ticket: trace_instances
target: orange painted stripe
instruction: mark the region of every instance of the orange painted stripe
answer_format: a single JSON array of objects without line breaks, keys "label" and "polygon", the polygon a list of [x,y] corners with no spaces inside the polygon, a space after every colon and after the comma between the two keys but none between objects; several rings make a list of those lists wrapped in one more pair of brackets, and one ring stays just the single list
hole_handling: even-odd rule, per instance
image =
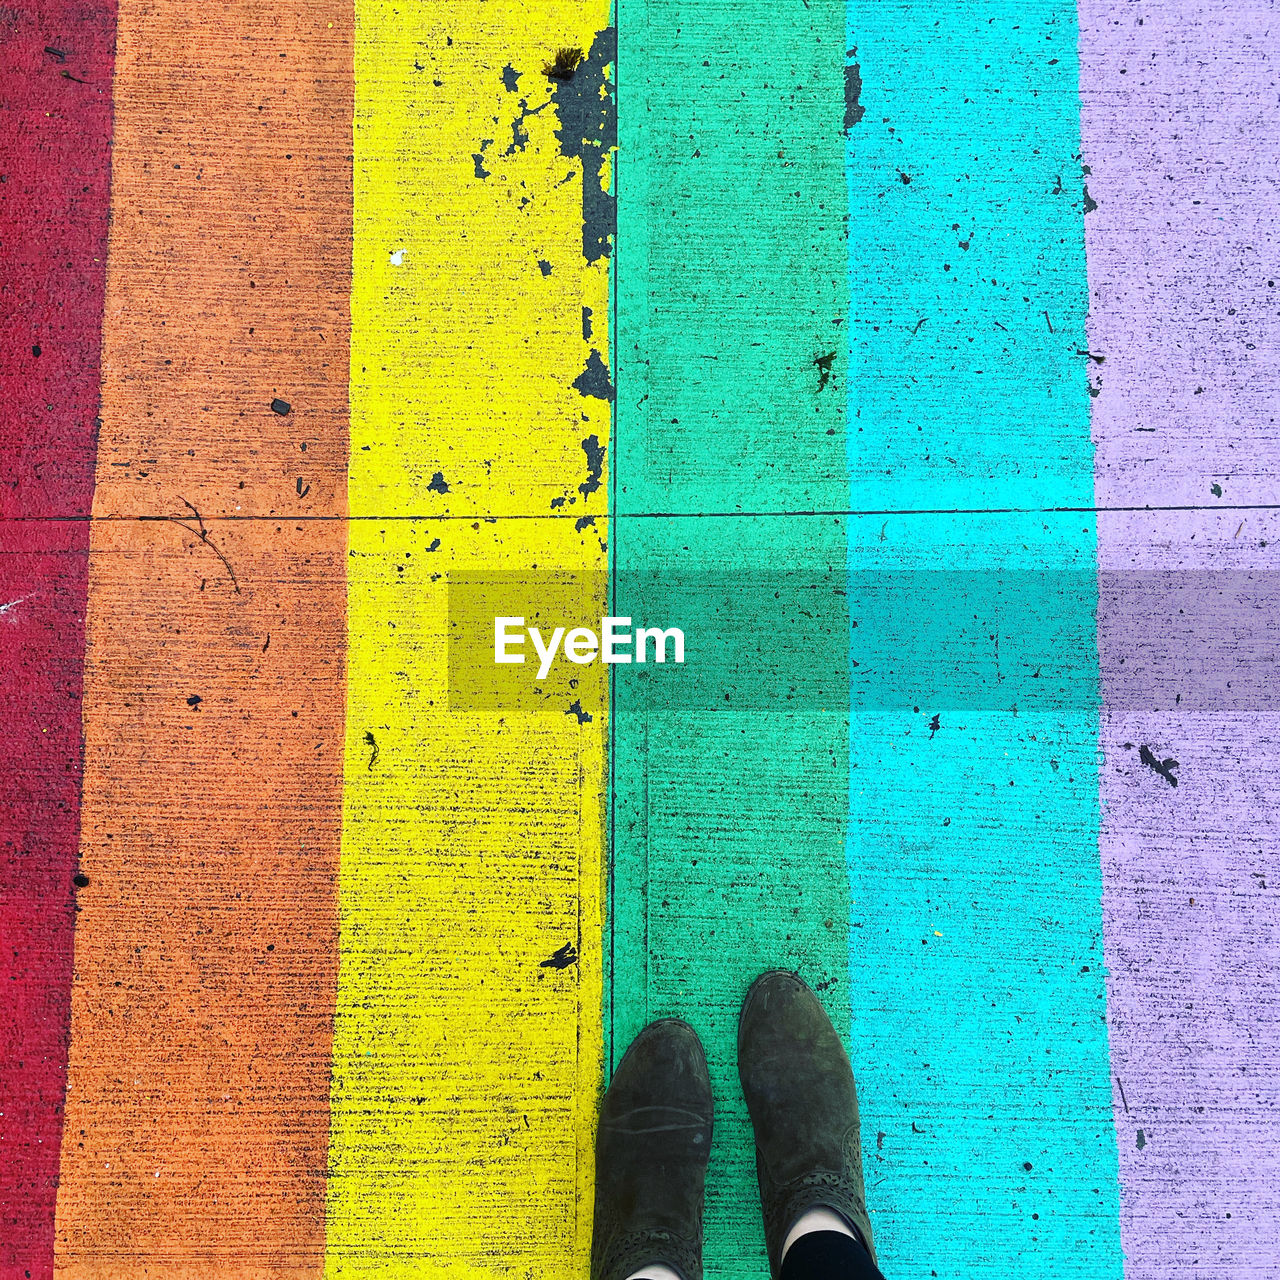
[{"label": "orange painted stripe", "polygon": [[112,206],[103,345],[102,427],[90,551],[81,862],[67,1103],[57,1211],[57,1266],[62,1276],[307,1277],[322,1272],[343,744],[351,198],[351,8],[322,0],[172,6],[125,0],[119,5]]}]

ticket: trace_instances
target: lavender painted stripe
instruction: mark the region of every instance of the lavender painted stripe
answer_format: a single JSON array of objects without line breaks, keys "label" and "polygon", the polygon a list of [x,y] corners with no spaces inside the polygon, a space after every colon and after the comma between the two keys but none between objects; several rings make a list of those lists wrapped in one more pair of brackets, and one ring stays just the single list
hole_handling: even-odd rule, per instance
[{"label": "lavender painted stripe", "polygon": [[[1165,662],[1167,698],[1134,695],[1133,654],[1160,652],[1189,578],[1173,579],[1165,602],[1141,574],[1141,590],[1099,592],[1099,638],[1104,686],[1103,857],[1110,1016],[1127,1280],[1209,1276],[1237,1280],[1280,1275],[1280,1163],[1276,1139],[1280,1089],[1280,680],[1273,698],[1210,699],[1205,675],[1222,685],[1240,662],[1240,630],[1204,619],[1200,639]],[[1280,139],[1274,123],[1280,76],[1280,22],[1272,6],[1171,0],[1162,6],[1080,0],[1082,151],[1093,208],[1086,217],[1091,351],[1105,359],[1093,367],[1097,499],[1100,506],[1275,503],[1280,453]],[[1099,564],[1112,585],[1123,569],[1191,570],[1205,593],[1224,590],[1241,608],[1276,595],[1268,576],[1238,573],[1280,568],[1280,523],[1273,512],[1211,510],[1179,514],[1102,514],[1098,523]],[[1254,662],[1280,659],[1274,610],[1263,610],[1247,647]]]}]

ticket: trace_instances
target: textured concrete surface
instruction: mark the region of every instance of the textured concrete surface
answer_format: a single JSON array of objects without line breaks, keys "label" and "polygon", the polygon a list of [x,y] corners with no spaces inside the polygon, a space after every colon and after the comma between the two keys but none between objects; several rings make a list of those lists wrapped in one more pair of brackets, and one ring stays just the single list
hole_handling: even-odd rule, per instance
[{"label": "textured concrete surface", "polygon": [[114,7],[48,3],[38,12],[7,9],[0,16],[0,249],[4,263],[0,297],[0,726],[0,1137],[0,1274],[49,1275],[65,1081],[77,868],[85,608],[99,382],[99,359],[108,219]]},{"label": "textured concrete surface", "polygon": [[[748,1127],[736,1086],[733,1031],[740,995],[761,968],[794,965],[817,987],[848,1043],[861,1084],[868,1199],[887,1276],[1250,1280],[1276,1272],[1274,758],[1275,185],[1273,13],[1269,5],[999,3],[958,11],[837,1],[595,4],[190,4],[128,1],[4,13],[0,219],[7,272],[0,344],[0,708],[3,712],[0,1276],[553,1276],[586,1274],[595,1104],[611,1064],[647,1018],[679,1012],[704,1034],[718,1097],[708,1206],[707,1276],[765,1275]],[[459,630],[503,598],[598,612],[688,628],[686,666],[569,674],[515,697],[458,670]]]},{"label": "textured concrete surface", "polygon": [[[364,0],[356,4],[355,233],[351,381],[350,655],[340,920],[342,947],[334,1055],[326,1275],[555,1275],[581,1272],[589,1248],[592,1120],[600,1075],[600,919],[604,904],[604,749],[608,710],[602,688],[481,712],[454,705],[448,679],[452,581],[485,573],[534,584],[551,569],[591,574],[603,595],[610,406],[601,387],[575,385],[608,348],[608,254],[583,243],[584,212],[601,198],[602,122],[610,120],[604,6],[472,6],[412,11]],[[587,58],[570,83],[547,77],[548,46],[582,49]],[[519,612],[503,604],[488,614],[484,661],[491,663],[493,614]]]},{"label": "textured concrete surface", "polygon": [[[816,670],[847,671],[843,518],[784,514],[847,506],[843,395],[848,304],[844,212],[842,8],[829,5],[723,11],[659,3],[619,8],[619,247],[615,344],[618,388],[612,553],[619,612],[686,629],[691,641],[687,682],[639,681],[634,668],[614,671],[609,1033],[614,1061],[646,1019],[671,1014],[687,1018],[705,1039],[716,1097],[716,1133],[708,1187],[706,1264],[709,1275],[766,1275],[751,1141],[736,1076],[736,1016],[749,982],[765,967],[796,966],[822,989],[842,1030],[848,1031],[846,932],[848,893],[842,850],[848,800],[844,679],[829,698],[756,698],[766,631],[751,635],[736,661],[713,656],[714,637],[742,614],[744,626],[768,629],[781,614],[774,587],[807,597],[809,645],[786,650],[787,685]],[[832,356],[825,384],[816,360]]]},{"label": "textured concrete surface", "polygon": [[102,342],[101,420],[90,537],[80,867],[66,1108],[57,1209],[57,1271],[68,1276],[300,1275],[312,1272],[322,1246],[334,989],[344,690],[348,337],[350,270],[350,35],[305,5],[243,6],[222,10],[131,4],[120,9],[116,45],[111,222]]},{"label": "textured concrete surface", "polygon": [[1114,1098],[1122,1188],[1122,1234],[1129,1276],[1149,1280],[1175,1276],[1272,1277],[1280,1266],[1280,1182],[1277,1177],[1275,1012],[1279,995],[1274,764],[1280,727],[1274,693],[1277,427],[1277,244],[1280,149],[1272,123],[1276,89],[1276,14],[1271,5],[1183,3],[1158,8],[1081,5],[1081,145],[1095,207],[1084,220],[1090,287],[1089,347],[1106,359],[1095,365],[1093,410],[1101,576],[1107,584],[1098,620],[1104,688],[1101,854],[1103,860]]}]

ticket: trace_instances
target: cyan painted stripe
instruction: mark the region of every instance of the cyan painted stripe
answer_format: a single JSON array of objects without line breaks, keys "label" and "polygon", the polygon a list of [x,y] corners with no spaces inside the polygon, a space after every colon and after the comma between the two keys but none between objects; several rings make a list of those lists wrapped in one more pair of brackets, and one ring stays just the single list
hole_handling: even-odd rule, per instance
[{"label": "cyan painted stripe", "polygon": [[[1121,1275],[1115,1139],[1111,1116],[1100,905],[1094,518],[1042,510],[1093,504],[1074,6],[1056,0],[937,9],[849,0],[846,53],[850,324],[848,463],[854,509],[911,509],[919,515],[851,520],[848,559],[853,704],[850,722],[850,1003],[870,1207],[885,1273],[895,1278],[1106,1280]],[[1012,506],[1025,514],[945,514]]]}]

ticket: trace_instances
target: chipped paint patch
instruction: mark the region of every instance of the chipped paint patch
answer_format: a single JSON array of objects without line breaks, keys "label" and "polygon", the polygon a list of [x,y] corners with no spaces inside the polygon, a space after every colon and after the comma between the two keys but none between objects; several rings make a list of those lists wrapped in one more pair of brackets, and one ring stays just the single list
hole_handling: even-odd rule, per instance
[{"label": "chipped paint patch", "polygon": [[[855,62],[851,62],[846,65],[844,72],[845,100],[845,110],[843,128],[846,137],[851,128],[862,120],[865,114],[865,109],[860,102],[862,83],[860,66]],[[849,57],[856,55],[856,47],[849,51]]]},{"label": "chipped paint patch", "polygon": [[582,396],[595,398],[607,402],[612,402],[615,397],[615,392],[609,376],[609,371],[600,352],[593,348],[588,356],[585,368],[574,381],[572,385]]},{"label": "chipped paint patch", "polygon": [[614,88],[614,68],[617,58],[617,32],[610,26],[597,34],[586,56],[568,78],[554,81],[554,98],[559,126],[557,133],[562,154],[582,160],[582,252],[589,263],[612,254],[617,224],[616,202],[611,187],[611,161],[617,147],[616,98]]}]

